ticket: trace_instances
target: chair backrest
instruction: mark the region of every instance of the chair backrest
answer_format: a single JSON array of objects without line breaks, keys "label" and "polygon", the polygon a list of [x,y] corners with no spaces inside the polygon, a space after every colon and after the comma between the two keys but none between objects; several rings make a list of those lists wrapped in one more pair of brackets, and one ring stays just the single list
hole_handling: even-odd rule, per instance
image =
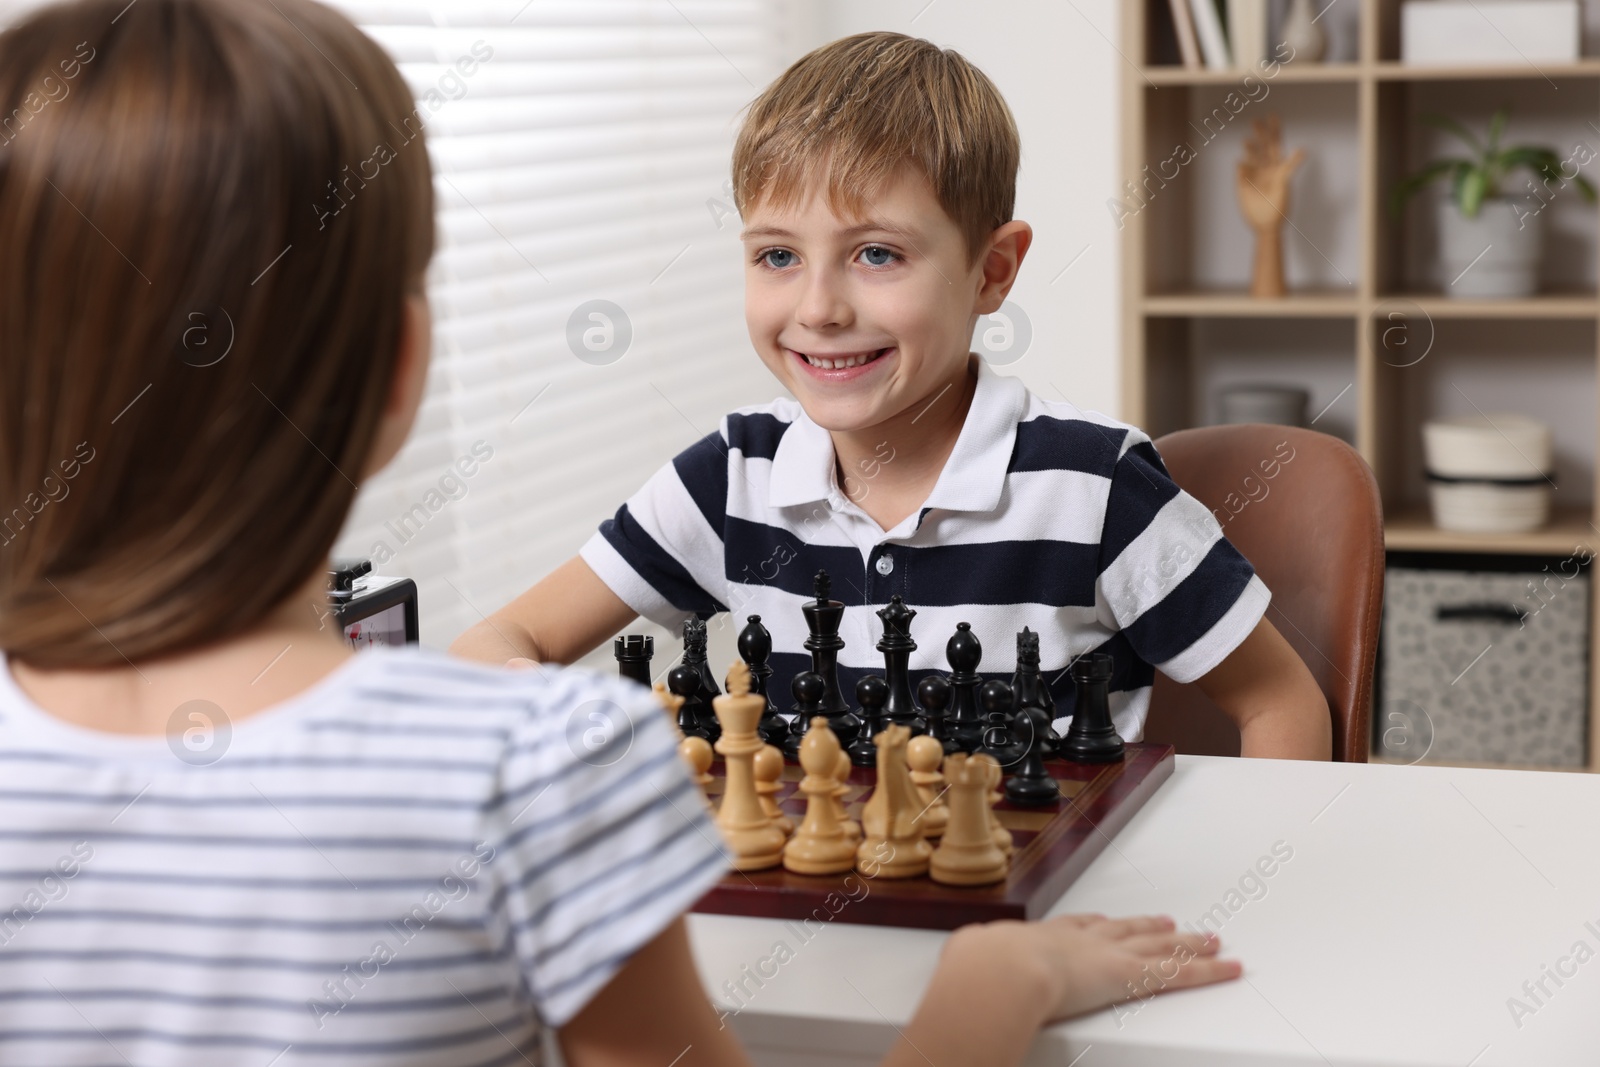
[{"label": "chair backrest", "polygon": [[[1328,700],[1333,720],[1333,759],[1365,763],[1369,753],[1371,704],[1384,575],[1384,548],[1380,494],[1370,468],[1357,451],[1338,438],[1302,428],[1263,424],[1242,424],[1182,430],[1163,436],[1154,443],[1176,484],[1211,509],[1230,542],[1250,561],[1272,595],[1266,616],[1303,658]],[[1145,739],[1169,742],[1185,753],[1235,755],[1241,750],[1237,727],[1195,684],[1177,684],[1157,671]]]}]

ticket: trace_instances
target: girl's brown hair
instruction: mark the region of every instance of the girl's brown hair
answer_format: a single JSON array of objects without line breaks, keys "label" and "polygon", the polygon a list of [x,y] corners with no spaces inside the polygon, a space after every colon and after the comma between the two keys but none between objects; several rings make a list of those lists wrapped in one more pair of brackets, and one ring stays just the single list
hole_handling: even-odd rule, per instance
[{"label": "girl's brown hair", "polygon": [[434,250],[432,178],[412,96],[386,53],[340,14],[307,0],[81,0],[43,10],[0,35],[0,649],[42,669],[112,666],[184,650],[246,630],[284,602],[325,561],[352,502],[390,388],[407,293],[415,291]]}]

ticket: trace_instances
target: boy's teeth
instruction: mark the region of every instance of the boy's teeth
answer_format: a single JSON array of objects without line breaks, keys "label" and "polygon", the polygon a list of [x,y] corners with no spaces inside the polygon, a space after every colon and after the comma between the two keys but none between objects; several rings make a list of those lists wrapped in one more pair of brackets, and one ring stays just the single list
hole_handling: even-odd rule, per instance
[{"label": "boy's teeth", "polygon": [[820,368],[832,370],[849,368],[863,364],[874,358],[879,353],[875,351],[846,357],[828,358],[808,354],[806,358],[811,364]]}]

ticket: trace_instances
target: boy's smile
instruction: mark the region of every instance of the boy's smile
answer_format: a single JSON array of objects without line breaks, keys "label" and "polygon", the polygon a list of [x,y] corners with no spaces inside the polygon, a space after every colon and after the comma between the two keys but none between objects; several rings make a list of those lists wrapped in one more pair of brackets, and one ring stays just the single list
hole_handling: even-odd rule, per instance
[{"label": "boy's smile", "polygon": [[743,235],[746,254],[746,316],[750,337],[763,361],[818,425],[837,433],[865,431],[920,408],[965,374],[972,331],[987,292],[983,256],[971,264],[961,229],[948,217],[921,174],[906,168],[865,205],[862,218],[839,218],[815,185],[779,211],[764,200],[751,206]]}]

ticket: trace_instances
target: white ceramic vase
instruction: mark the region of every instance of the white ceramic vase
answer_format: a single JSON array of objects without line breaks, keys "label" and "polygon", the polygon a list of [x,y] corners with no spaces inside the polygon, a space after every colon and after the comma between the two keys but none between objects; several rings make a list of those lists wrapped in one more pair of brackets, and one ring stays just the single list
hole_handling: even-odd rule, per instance
[{"label": "white ceramic vase", "polygon": [[1475,218],[1463,217],[1453,198],[1447,196],[1438,202],[1437,217],[1441,280],[1445,294],[1453,298],[1474,299],[1527,297],[1538,291],[1542,245],[1542,215],[1526,213],[1520,219],[1509,198],[1486,198]]},{"label": "white ceramic vase", "polygon": [[1327,44],[1325,31],[1318,23],[1312,9],[1311,0],[1292,0],[1281,28],[1280,37],[1293,50],[1291,62],[1318,62],[1324,57]]}]

